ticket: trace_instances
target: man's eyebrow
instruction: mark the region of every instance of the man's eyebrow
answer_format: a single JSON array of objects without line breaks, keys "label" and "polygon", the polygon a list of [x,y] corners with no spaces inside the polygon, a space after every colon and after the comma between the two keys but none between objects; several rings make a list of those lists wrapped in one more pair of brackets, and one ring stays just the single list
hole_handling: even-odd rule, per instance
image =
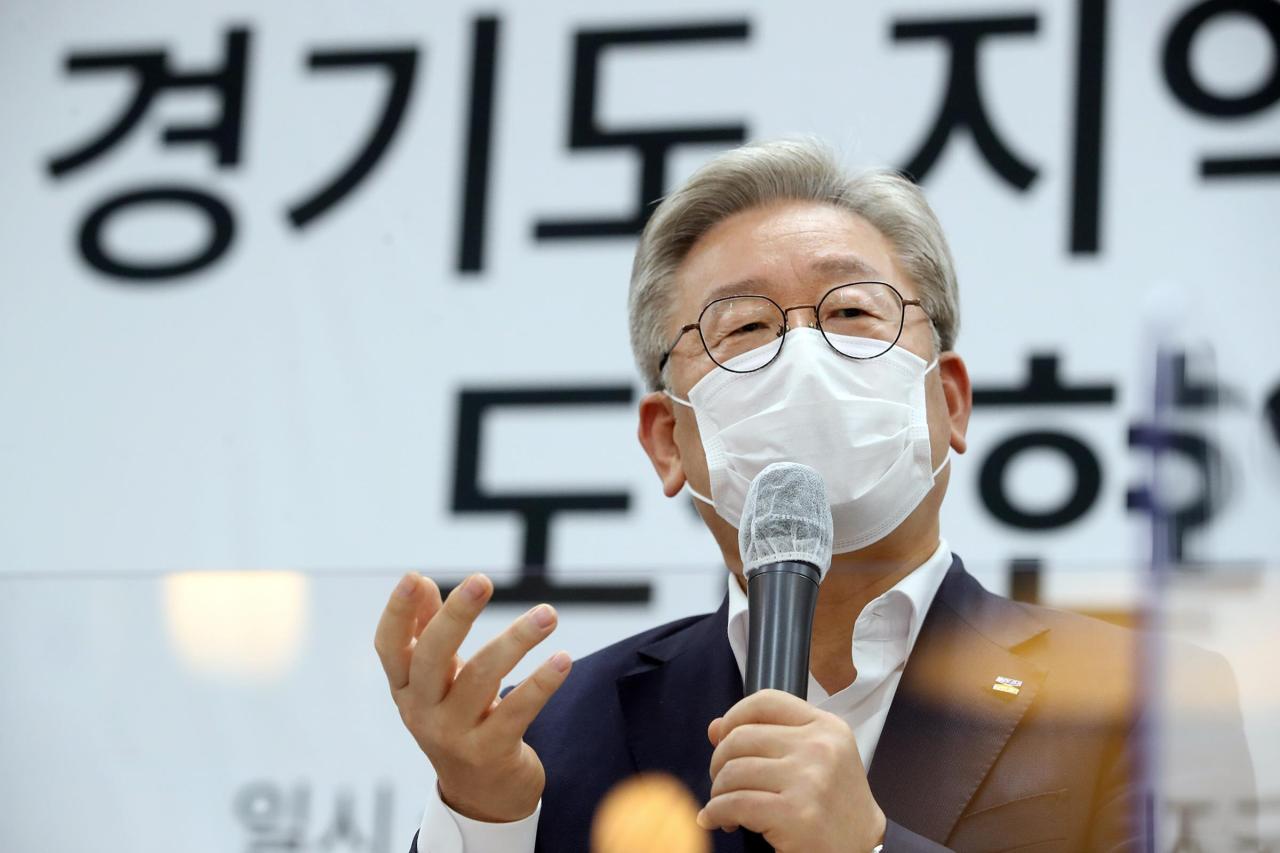
[{"label": "man's eyebrow", "polygon": [[766,295],[769,288],[767,281],[756,278],[747,278],[720,285],[714,288],[707,294],[706,299],[708,303],[720,298],[745,295]]},{"label": "man's eyebrow", "polygon": [[881,274],[875,267],[856,255],[840,255],[820,258],[808,265],[812,271],[826,274],[839,275],[847,275],[864,279],[880,279]]},{"label": "man's eyebrow", "polygon": [[[849,276],[848,281],[863,280],[883,280],[879,271],[872,265],[855,255],[838,255],[819,258],[808,264],[809,272],[825,275]],[[743,295],[768,295],[770,286],[767,280],[751,277],[716,286],[706,296],[707,303],[719,298]]]}]

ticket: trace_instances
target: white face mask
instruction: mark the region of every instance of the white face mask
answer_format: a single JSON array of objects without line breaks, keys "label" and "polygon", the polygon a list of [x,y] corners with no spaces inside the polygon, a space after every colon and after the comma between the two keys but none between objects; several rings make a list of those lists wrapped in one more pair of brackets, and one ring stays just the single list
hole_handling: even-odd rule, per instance
[{"label": "white face mask", "polygon": [[[788,332],[781,355],[768,367],[748,374],[715,368],[691,388],[687,402],[668,393],[668,397],[693,409],[704,447],[711,485],[711,498],[689,491],[737,529],[746,495],[753,478],[770,463],[784,461],[803,463],[818,471],[825,483],[834,523],[833,554],[854,551],[878,541],[898,527],[932,489],[936,475],[949,462],[950,452],[936,470],[932,467],[924,378],[936,366],[899,346],[868,360],[852,360],[836,352],[818,330],[803,328]],[[840,346],[847,352],[883,350],[883,342],[843,337]],[[772,347],[743,354],[728,362],[730,368],[747,369],[772,352]]]}]

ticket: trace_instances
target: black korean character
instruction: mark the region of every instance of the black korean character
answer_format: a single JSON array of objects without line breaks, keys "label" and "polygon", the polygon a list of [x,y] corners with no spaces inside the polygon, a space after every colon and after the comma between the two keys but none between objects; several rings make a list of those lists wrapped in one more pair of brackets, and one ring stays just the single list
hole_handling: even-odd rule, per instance
[{"label": "black korean character", "polygon": [[501,513],[518,515],[525,521],[520,578],[515,584],[499,586],[494,593],[494,601],[535,603],[542,601],[631,604],[645,604],[651,599],[650,584],[555,584],[548,571],[550,548],[550,524],[555,515],[568,512],[625,512],[630,505],[627,492],[520,492],[497,494],[484,491],[479,480],[484,416],[500,407],[571,407],[631,404],[634,390],[629,386],[610,387],[561,387],[530,389],[462,390],[459,399],[452,510],[462,513]]},{"label": "black korean character", "polygon": [[473,20],[470,96],[465,144],[466,158],[462,191],[457,270],[465,275],[483,271],[485,238],[487,231],[487,211],[493,118],[499,49],[500,21],[496,16],[481,16]]},{"label": "black korean character", "polygon": [[[1234,120],[1248,117],[1269,109],[1280,99],[1280,5],[1273,0],[1206,0],[1189,7],[1173,24],[1165,41],[1163,56],[1163,70],[1166,83],[1176,99],[1190,110],[1214,120]],[[1254,21],[1269,37],[1272,55],[1268,75],[1251,91],[1234,94],[1222,94],[1206,88],[1196,77],[1191,57],[1194,41],[1205,26],[1221,15],[1244,16]],[[1200,163],[1200,175],[1206,180],[1243,176],[1280,174],[1280,148],[1272,151],[1204,157]]]},{"label": "black korean character", "polygon": [[300,853],[306,849],[306,826],[309,815],[310,794],[308,789],[300,785],[289,791],[271,783],[260,781],[243,786],[237,793],[233,802],[233,814],[251,835],[246,853],[258,853],[262,851],[292,851]]},{"label": "black korean character", "polygon": [[1041,595],[1041,582],[1043,570],[1043,561],[1037,558],[1023,557],[1016,557],[1009,564],[1009,596],[1012,600],[1033,604],[1039,604]]},{"label": "black korean character", "polygon": [[[1061,528],[1078,520],[1094,505],[1101,491],[1102,473],[1097,454],[1087,442],[1060,430],[1040,429],[1016,434],[1003,439],[987,455],[981,464],[979,479],[980,496],[985,507],[1000,522],[1023,530],[1047,530]],[[1031,356],[1028,379],[1025,384],[1016,388],[974,388],[973,397],[975,407],[1073,405],[1108,405],[1114,402],[1114,385],[1093,385],[1065,386],[1058,377],[1058,356],[1039,354]],[[1069,464],[1074,474],[1072,489],[1060,505],[1046,509],[1035,509],[1017,505],[1007,491],[1005,481],[1008,467],[1022,453],[1034,450],[1051,450],[1061,455]]]},{"label": "black korean character", "polygon": [[1170,416],[1178,412],[1212,410],[1224,406],[1243,406],[1241,393],[1211,380],[1192,375],[1188,353],[1160,351],[1157,360],[1155,422],[1130,425],[1128,440],[1129,446],[1149,451],[1159,464],[1169,453],[1179,456],[1200,474],[1200,490],[1177,506],[1166,505],[1158,496],[1155,482],[1128,489],[1126,500],[1128,509],[1148,513],[1152,518],[1154,558],[1157,565],[1177,565],[1188,560],[1187,537],[1193,532],[1208,525],[1228,500],[1231,487],[1226,460],[1217,445],[1205,434],[1168,423]]},{"label": "black korean character", "polygon": [[933,126],[916,152],[907,161],[904,170],[918,181],[923,181],[936,162],[953,131],[966,127],[987,163],[1003,180],[1019,190],[1029,189],[1039,171],[1011,150],[994,128],[979,90],[978,49],[980,41],[995,36],[1034,35],[1038,27],[1038,17],[1030,15],[999,18],[976,18],[899,22],[894,25],[893,36],[896,41],[935,39],[947,42],[950,54],[947,89]]},{"label": "black korean character", "polygon": [[[1038,176],[1040,168],[1016,152],[994,127],[979,86],[979,47],[995,39],[1035,36],[1038,31],[1038,15],[900,20],[893,24],[892,36],[895,41],[941,40],[949,50],[948,83],[932,126],[902,169],[916,181],[923,183],[955,131],[967,129],[985,161],[1001,179],[1018,191],[1028,191]],[[1106,20],[1106,0],[1078,0],[1077,42],[1069,238],[1069,249],[1073,254],[1096,253],[1099,248],[1099,221],[1101,213],[1102,133]]]},{"label": "black korean character", "polygon": [[[78,242],[82,255],[92,267],[109,276],[128,281],[151,281],[177,278],[201,270],[224,255],[234,241],[235,225],[231,211],[218,197],[199,189],[166,184],[124,191],[99,203],[87,215],[81,225]],[[68,74],[130,73],[138,83],[132,99],[123,113],[102,133],[68,153],[52,158],[47,167],[57,180],[97,159],[123,140],[138,124],[158,95],[171,91],[205,90],[215,94],[219,107],[212,122],[166,125],[162,137],[164,146],[204,144],[210,148],[220,169],[239,163],[249,34],[243,27],[227,31],[222,67],[197,72],[178,72],[171,68],[166,50],[71,53],[65,66]],[[208,225],[208,238],[203,246],[185,257],[164,261],[141,261],[111,254],[103,240],[104,229],[116,213],[154,204],[181,207],[201,215]]]},{"label": "black korean character", "polygon": [[317,853],[391,853],[392,794],[389,786],[381,785],[376,789],[369,822],[363,829],[358,819],[356,799],[352,791],[342,790],[336,795],[333,816],[318,834],[311,850]]},{"label": "black korean character", "polygon": [[750,32],[746,21],[689,26],[652,27],[578,31],[576,39],[568,142],[570,149],[632,149],[640,160],[640,172],[633,213],[620,219],[599,218],[539,221],[535,228],[535,237],[540,240],[571,238],[632,236],[641,232],[653,210],[653,205],[666,191],[666,172],[670,153],[675,146],[693,144],[737,144],[746,139],[746,125],[677,126],[619,130],[601,128],[597,113],[597,92],[601,54],[608,48],[624,46],[692,43],[712,41],[746,41]]},{"label": "black korean character", "polygon": [[305,228],[336,205],[360,185],[371,173],[388,149],[399,128],[412,94],[419,51],[411,47],[372,49],[343,49],[312,52],[308,58],[308,67],[314,71],[326,72],[374,69],[384,72],[388,78],[387,92],[380,114],[370,134],[351,160],[327,183],[288,209],[288,217],[295,229]]}]

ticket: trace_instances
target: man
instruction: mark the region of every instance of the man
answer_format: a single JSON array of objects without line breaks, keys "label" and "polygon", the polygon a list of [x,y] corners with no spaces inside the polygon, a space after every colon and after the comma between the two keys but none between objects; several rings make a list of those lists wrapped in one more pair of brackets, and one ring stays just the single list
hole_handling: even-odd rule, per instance
[{"label": "man", "polygon": [[[718,612],[657,627],[571,664],[561,652],[500,698],[501,679],[556,626],[551,607],[537,606],[465,662],[455,654],[493,588],[484,576],[471,576],[442,603],[436,585],[414,574],[403,579],[384,611],[375,642],[403,720],[438,773],[438,789],[414,843],[419,853],[587,851],[594,807],[613,784],[641,770],[662,770],[684,781],[704,805],[697,822],[714,833],[717,852],[762,849],[759,837],[787,853],[967,850],[1145,850],[1141,785],[1143,727],[1130,691],[1136,649],[1129,632],[1085,617],[1012,602],[983,590],[939,535],[939,509],[948,484],[950,452],[964,453],[972,392],[965,363],[954,350],[958,321],[955,271],[942,229],[916,186],[894,174],[877,172],[849,178],[819,145],[790,141],[743,147],[712,160],[657,208],[638,245],[630,292],[631,344],[651,390],[640,402],[638,436],[669,498],[689,490],[729,569],[728,593]],[[747,607],[736,526],[746,485],[765,465],[785,458],[810,464],[824,477],[835,521],[835,552],[816,607],[808,702],[774,690],[742,698]]]}]

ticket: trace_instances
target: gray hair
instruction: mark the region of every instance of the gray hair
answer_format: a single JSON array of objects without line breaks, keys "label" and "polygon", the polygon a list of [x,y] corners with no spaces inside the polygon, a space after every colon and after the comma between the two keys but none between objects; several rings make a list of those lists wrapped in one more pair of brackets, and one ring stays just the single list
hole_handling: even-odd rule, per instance
[{"label": "gray hair", "polygon": [[935,344],[940,351],[953,349],[959,324],[956,274],[953,260],[940,225],[919,187],[900,174],[889,170],[872,170],[853,175],[846,173],[828,148],[816,140],[802,139],[759,143],[732,149],[707,163],[657,207],[640,237],[634,258],[628,302],[631,346],[638,366],[650,390],[662,387],[658,363],[669,341],[666,337],[674,301],[672,291],[676,271],[697,241],[715,225],[737,213],[777,201],[809,201],[830,204],[858,215],[878,229],[894,245],[898,260],[915,283],[924,309],[933,322]]}]

